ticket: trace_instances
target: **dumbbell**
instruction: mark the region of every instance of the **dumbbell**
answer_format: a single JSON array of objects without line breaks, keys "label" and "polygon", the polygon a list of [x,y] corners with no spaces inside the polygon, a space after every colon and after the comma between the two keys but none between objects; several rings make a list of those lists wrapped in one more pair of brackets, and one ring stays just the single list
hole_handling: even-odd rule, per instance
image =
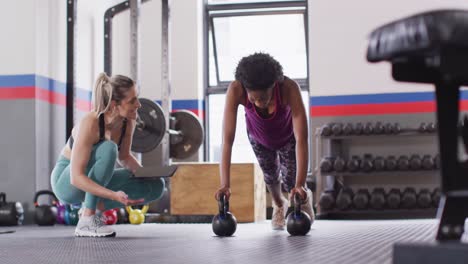
[{"label": "dumbbell", "polygon": [[426,126],[427,132],[432,133],[436,132],[437,128],[436,129],[436,124],[432,122],[430,122],[429,124],[428,122],[427,128]]},{"label": "dumbbell", "polygon": [[374,131],[374,128],[372,123],[370,122],[368,122],[364,125],[363,130],[363,134],[367,135],[371,135]]},{"label": "dumbbell", "polygon": [[356,135],[361,135],[363,132],[363,124],[359,122],[357,123],[356,123],[354,127],[353,132]]},{"label": "dumbbell", "polygon": [[341,189],[337,196],[336,201],[336,207],[341,210],[345,210],[351,207],[353,201],[354,193],[352,189],[348,187],[345,187]]},{"label": "dumbbell", "polygon": [[321,172],[331,172],[333,169],[334,161],[334,157],[325,157],[321,159],[320,166]]},{"label": "dumbbell", "polygon": [[432,202],[431,194],[429,190],[425,188],[422,188],[418,194],[417,199],[417,203],[418,207],[423,208],[428,208],[431,206]]},{"label": "dumbbell", "polygon": [[396,209],[400,206],[401,200],[401,195],[400,190],[396,188],[392,188],[388,193],[386,197],[387,204],[390,209]]},{"label": "dumbbell", "polygon": [[393,128],[393,134],[399,134],[401,131],[401,125],[400,127],[399,123],[394,123]]},{"label": "dumbbell", "polygon": [[359,171],[361,161],[360,160],[359,156],[354,155],[354,156],[350,157],[352,158],[348,160],[346,166],[347,170],[351,172],[355,172]]},{"label": "dumbbell", "polygon": [[332,131],[331,126],[332,128],[332,123],[328,123],[330,124],[326,124],[321,127],[320,131],[320,135],[323,136],[330,136],[332,135]]},{"label": "dumbbell", "polygon": [[384,133],[387,134],[393,134],[393,125],[390,123],[386,123],[384,127]]},{"label": "dumbbell", "polygon": [[401,196],[401,207],[405,209],[412,209],[416,207],[417,203],[417,195],[415,189],[411,187],[406,187],[408,188],[405,188]]},{"label": "dumbbell", "polygon": [[377,156],[373,161],[373,166],[376,171],[381,171],[385,170],[385,161],[383,157],[379,156]]},{"label": "dumbbell", "polygon": [[371,208],[376,209],[380,209],[384,208],[385,204],[385,195],[386,197],[385,190],[382,188],[375,188],[372,192],[370,196],[370,199],[369,204]]},{"label": "dumbbell", "polygon": [[397,163],[398,170],[408,170],[409,168],[409,158],[405,155],[401,155],[398,160]]},{"label": "dumbbell", "polygon": [[390,155],[390,157],[389,155],[385,161],[385,168],[390,171],[398,169],[397,168],[397,161],[395,156]]},{"label": "dumbbell", "polygon": [[337,136],[341,135],[343,130],[343,124],[341,123],[334,123],[332,126],[332,135]]},{"label": "dumbbell", "polygon": [[343,134],[346,135],[352,135],[354,131],[353,130],[353,125],[351,123],[347,123],[347,124],[343,126]]},{"label": "dumbbell", "polygon": [[373,159],[371,154],[364,154],[363,160],[362,160],[360,165],[360,169],[365,172],[369,172],[373,170]]},{"label": "dumbbell", "polygon": [[335,157],[337,158],[335,159],[333,164],[333,168],[336,172],[340,172],[344,171],[346,166],[346,162],[343,158],[339,157]]},{"label": "dumbbell", "polygon": [[417,154],[413,154],[410,159],[409,162],[409,168],[412,170],[417,170],[421,169],[422,165],[422,161],[420,156]]},{"label": "dumbbell", "polygon": [[422,168],[426,170],[430,170],[434,168],[434,161],[431,155],[424,155],[422,159],[421,164]]},{"label": "dumbbell", "polygon": [[320,208],[323,210],[329,210],[333,208],[335,204],[335,191],[333,190],[328,190],[321,193],[319,201]]},{"label": "dumbbell", "polygon": [[353,200],[353,204],[356,209],[362,210],[367,208],[369,203],[370,197],[369,191],[366,189],[359,189],[357,193],[354,195]]},{"label": "dumbbell", "polygon": [[439,204],[441,196],[441,192],[439,188],[435,188],[432,193],[431,196],[432,201],[432,205],[436,208],[440,207],[439,206]]},{"label": "dumbbell", "polygon": [[419,125],[418,130],[420,133],[426,133],[427,131],[427,124],[424,122],[423,122]]},{"label": "dumbbell", "polygon": [[373,133],[376,134],[383,134],[385,129],[384,124],[383,126],[382,122],[376,122],[373,129]]},{"label": "dumbbell", "polygon": [[434,158],[434,166],[436,169],[440,169],[441,167],[441,163],[440,154],[437,154]]}]

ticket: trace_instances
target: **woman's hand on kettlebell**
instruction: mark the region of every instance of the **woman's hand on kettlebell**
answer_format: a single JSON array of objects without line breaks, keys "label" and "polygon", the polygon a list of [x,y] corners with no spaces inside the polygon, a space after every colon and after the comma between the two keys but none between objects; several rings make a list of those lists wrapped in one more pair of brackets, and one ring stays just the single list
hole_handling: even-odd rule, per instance
[{"label": "woman's hand on kettlebell", "polygon": [[227,200],[228,202],[231,195],[231,192],[229,187],[222,187],[218,189],[215,194],[215,199],[218,200],[219,200],[219,199],[222,193],[223,194],[225,195],[226,202]]},{"label": "woman's hand on kettlebell", "polygon": [[305,187],[303,186],[297,186],[292,189],[291,189],[289,197],[290,201],[294,201],[294,197],[296,193],[298,193],[300,197],[301,202],[302,202],[306,201],[307,197],[307,192]]},{"label": "woman's hand on kettlebell", "polygon": [[114,198],[113,200],[117,201],[125,205],[133,205],[138,204],[144,202],[144,200],[143,198],[139,199],[129,199],[127,194],[125,192],[121,191],[116,191],[118,192],[114,192]]}]

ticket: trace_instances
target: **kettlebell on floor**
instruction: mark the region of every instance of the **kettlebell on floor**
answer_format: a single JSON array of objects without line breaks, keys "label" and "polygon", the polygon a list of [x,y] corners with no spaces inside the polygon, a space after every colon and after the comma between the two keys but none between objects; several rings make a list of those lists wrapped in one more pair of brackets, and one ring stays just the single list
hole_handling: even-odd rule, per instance
[{"label": "kettlebell on floor", "polygon": [[142,209],[134,209],[130,206],[127,206],[126,209],[129,215],[129,220],[131,224],[137,225],[141,224],[145,222],[145,215],[147,212],[149,208],[149,206],[148,205],[144,205]]},{"label": "kettlebell on floor", "polygon": [[229,212],[229,201],[227,201],[224,194],[219,197],[218,205],[219,213],[213,217],[212,224],[212,228],[214,233],[218,236],[231,236],[235,233],[237,225],[237,221],[234,215]]}]

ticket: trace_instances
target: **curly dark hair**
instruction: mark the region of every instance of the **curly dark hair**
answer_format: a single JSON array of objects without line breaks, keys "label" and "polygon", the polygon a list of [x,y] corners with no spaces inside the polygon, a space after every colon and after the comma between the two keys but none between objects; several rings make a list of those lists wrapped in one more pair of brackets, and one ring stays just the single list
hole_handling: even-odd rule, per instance
[{"label": "curly dark hair", "polygon": [[235,79],[241,82],[244,87],[253,90],[265,90],[273,85],[274,81],[281,81],[284,79],[282,67],[280,63],[267,53],[254,53],[254,54],[244,57],[240,60],[237,66],[235,73]]}]

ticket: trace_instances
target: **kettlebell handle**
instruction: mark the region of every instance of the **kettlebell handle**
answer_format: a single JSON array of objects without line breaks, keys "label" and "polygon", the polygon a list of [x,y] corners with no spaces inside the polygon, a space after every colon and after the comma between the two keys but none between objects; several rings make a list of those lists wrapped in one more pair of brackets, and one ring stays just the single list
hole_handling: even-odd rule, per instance
[{"label": "kettlebell handle", "polygon": [[34,199],[34,203],[35,207],[39,206],[38,201],[39,196],[44,195],[48,195],[52,196],[53,200],[53,206],[54,206],[58,203],[58,199],[57,198],[53,192],[48,190],[41,190],[36,193]]},{"label": "kettlebell handle", "polygon": [[2,192],[0,192],[0,204],[5,203],[6,203],[6,193]]},{"label": "kettlebell handle", "polygon": [[219,213],[225,216],[228,211],[229,213],[229,201],[227,201],[224,193],[223,192],[220,196],[218,201]]},{"label": "kettlebell handle", "polygon": [[294,200],[294,211],[295,215],[299,215],[301,212],[301,199],[299,193],[295,193]]}]

